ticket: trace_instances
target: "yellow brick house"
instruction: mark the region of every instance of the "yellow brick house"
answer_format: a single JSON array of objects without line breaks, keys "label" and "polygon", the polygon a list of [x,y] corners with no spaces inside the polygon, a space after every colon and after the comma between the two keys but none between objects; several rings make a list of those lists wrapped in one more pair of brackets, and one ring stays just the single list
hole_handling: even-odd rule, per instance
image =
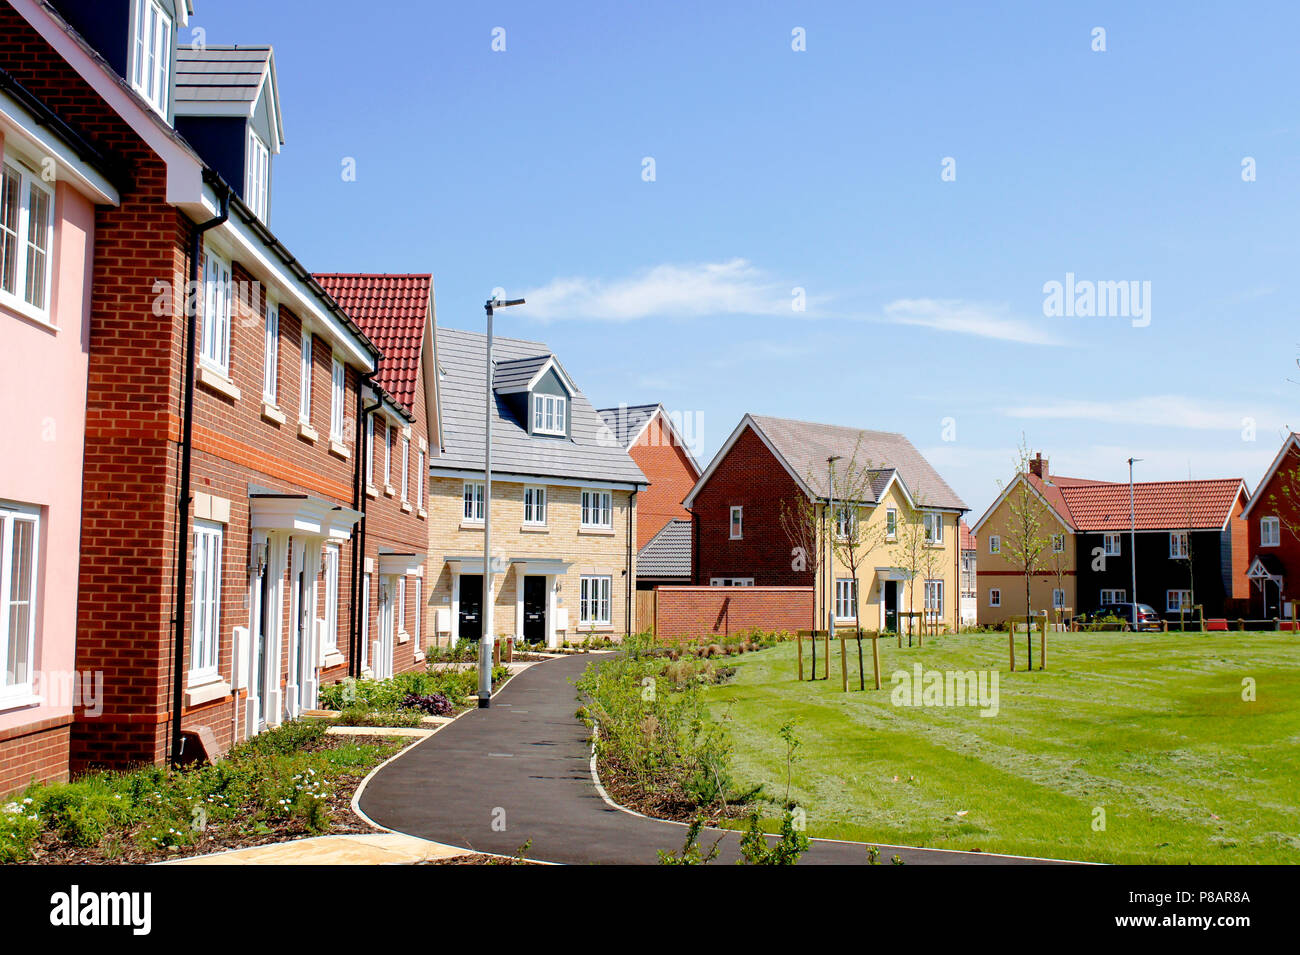
[{"label": "yellow brick house", "polygon": [[[510,338],[493,338],[493,475],[491,501],[493,628],[495,635],[554,647],[593,636],[624,637],[635,614],[636,497],[648,481],[546,344]],[[441,451],[429,460],[429,606],[426,642],[443,645],[481,638],[484,616],[484,440],[486,335],[462,330],[438,329],[436,342],[443,431]]]}]

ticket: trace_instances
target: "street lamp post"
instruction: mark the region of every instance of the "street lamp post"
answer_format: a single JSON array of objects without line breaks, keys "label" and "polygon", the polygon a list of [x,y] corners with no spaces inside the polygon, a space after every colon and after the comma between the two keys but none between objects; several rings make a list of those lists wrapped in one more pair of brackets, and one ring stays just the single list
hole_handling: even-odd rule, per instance
[{"label": "street lamp post", "polygon": [[1136,543],[1134,492],[1133,464],[1144,460],[1130,457],[1128,461],[1130,473],[1130,506],[1131,538],[1130,542],[1132,602],[1133,631],[1138,632],[1138,607],[1136,587]]},{"label": "street lamp post", "polygon": [[485,414],[485,474],[483,499],[484,537],[483,562],[483,601],[482,624],[478,657],[479,684],[478,689],[478,707],[490,708],[492,691],[493,621],[493,583],[495,570],[491,554],[492,437],[492,426],[494,415],[493,317],[494,309],[524,304],[524,299],[504,300],[493,297],[485,302],[486,322],[486,354],[485,373],[486,377]]}]

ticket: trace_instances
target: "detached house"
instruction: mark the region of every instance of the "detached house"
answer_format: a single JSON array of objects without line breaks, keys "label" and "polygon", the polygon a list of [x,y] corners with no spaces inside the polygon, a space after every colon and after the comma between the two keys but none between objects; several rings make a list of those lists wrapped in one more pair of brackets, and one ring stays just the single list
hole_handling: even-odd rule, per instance
[{"label": "detached house", "polygon": [[1300,539],[1296,536],[1300,523],[1300,435],[1293,433],[1288,435],[1242,514],[1248,541],[1249,615],[1257,619],[1291,618],[1296,609],[1294,605],[1300,590]]},{"label": "detached house", "polygon": [[[1074,613],[1093,613],[1100,605],[1132,601],[1133,541],[1129,484],[1066,477],[1050,473],[1048,460],[1037,454],[1025,473],[1016,475],[972,529],[979,543],[977,580],[980,624],[995,625],[1026,612],[1023,569],[1018,568],[1004,544],[1015,534],[1012,504],[1023,483],[1030,488],[1030,499],[1037,505],[1044,547],[1030,585],[1030,610],[1067,609]],[[1247,531],[1240,518],[1250,498],[1243,479],[1233,478],[1189,481],[1138,482],[1133,485],[1133,513],[1136,525],[1137,603],[1147,603],[1173,620],[1201,604],[1206,617],[1222,617],[1234,601],[1246,597]]]},{"label": "detached house", "polygon": [[273,53],[269,47],[178,50],[177,35],[191,13],[189,4],[162,0],[14,0],[0,8],[0,47],[7,76],[38,101],[57,104],[59,121],[87,142],[83,157],[111,156],[129,175],[94,215],[80,552],[76,671],[102,675],[102,691],[75,708],[70,741],[72,769],[218,755],[233,743],[316,705],[319,684],[353,671],[352,538],[366,508],[357,422],[369,407],[384,404],[396,418],[419,412],[374,379],[381,353],[360,327],[270,230],[272,165],[283,139]]},{"label": "detached house", "polygon": [[[838,625],[852,626],[860,600],[864,628],[895,629],[912,596],[912,611],[954,630],[959,626],[959,520],[967,507],[904,435],[747,414],[712,460],[684,502],[694,517],[695,583],[718,586],[814,586],[818,626],[829,604]],[[871,528],[877,545],[865,556],[856,579],[833,551],[828,526],[831,483],[828,457],[870,469],[870,481],[863,499],[836,503],[835,522],[858,521]],[[812,503],[820,530],[816,538],[823,553],[818,561],[803,560],[782,524],[781,513],[801,497]],[[900,551],[909,527],[917,528],[920,560],[903,560]]]},{"label": "detached house", "polygon": [[[494,338],[491,407],[493,416],[492,558],[487,569],[493,576],[494,634],[556,647],[561,641],[626,634],[631,626],[635,583],[638,497],[648,481],[620,442],[610,440],[604,423],[550,348],[539,342]],[[444,328],[436,330],[442,445],[431,459],[429,498],[429,596],[434,638],[442,643],[481,639],[483,623],[484,579],[484,417],[489,392],[485,377],[486,335]]]}]

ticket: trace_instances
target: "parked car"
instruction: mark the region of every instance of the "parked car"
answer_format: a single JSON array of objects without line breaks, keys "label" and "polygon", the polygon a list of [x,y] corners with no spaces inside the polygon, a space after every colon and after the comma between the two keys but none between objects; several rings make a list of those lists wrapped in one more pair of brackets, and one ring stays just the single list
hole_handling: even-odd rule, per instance
[{"label": "parked car", "polygon": [[[1114,616],[1132,624],[1134,617],[1134,604],[1129,602],[1102,604],[1088,616],[1092,619],[1102,616]],[[1154,607],[1140,602],[1137,606],[1138,620],[1136,630],[1160,630],[1160,617]]]}]

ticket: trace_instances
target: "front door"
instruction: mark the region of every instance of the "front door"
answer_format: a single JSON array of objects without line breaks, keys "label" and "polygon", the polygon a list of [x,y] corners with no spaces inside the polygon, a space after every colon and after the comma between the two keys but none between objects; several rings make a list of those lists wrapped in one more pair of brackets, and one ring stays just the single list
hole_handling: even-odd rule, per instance
[{"label": "front door", "polygon": [[885,607],[885,630],[891,632],[896,632],[898,628],[898,581],[885,581],[884,601]]},{"label": "front door", "polygon": [[376,650],[376,658],[371,662],[373,673],[377,679],[386,679],[392,675],[395,615],[395,577],[383,577],[381,581],[379,613],[379,638]]},{"label": "front door", "polygon": [[458,639],[478,642],[482,635],[482,617],[483,579],[482,575],[462,575],[460,579]]},{"label": "front door", "polygon": [[524,621],[523,634],[526,641],[530,643],[537,643],[546,641],[546,578],[542,576],[525,576],[524,581],[524,592],[523,603]]},{"label": "front door", "polygon": [[[271,628],[271,595],[269,557],[261,564],[254,586],[257,603],[257,612],[255,616],[250,678],[253,701],[252,727],[254,732],[261,732],[266,727],[268,686],[267,675],[267,650],[268,634]],[[269,555],[269,544],[263,545]]]}]

